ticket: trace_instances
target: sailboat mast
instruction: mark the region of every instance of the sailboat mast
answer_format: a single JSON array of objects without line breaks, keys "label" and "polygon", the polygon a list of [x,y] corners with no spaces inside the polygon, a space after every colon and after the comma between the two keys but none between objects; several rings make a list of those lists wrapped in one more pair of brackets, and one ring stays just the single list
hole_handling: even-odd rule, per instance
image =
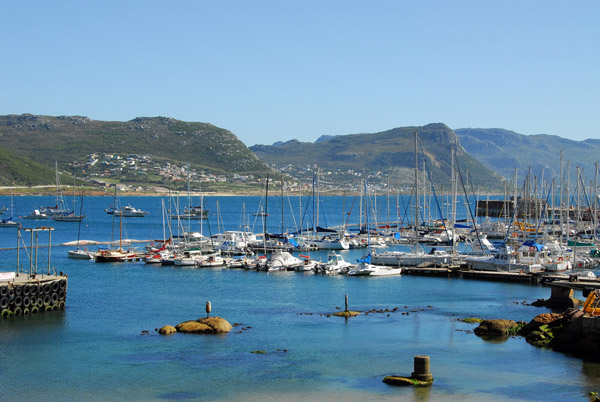
[{"label": "sailboat mast", "polygon": [[281,234],[283,237],[284,229],[284,183],[284,179],[282,174],[281,179]]},{"label": "sailboat mast", "polygon": [[451,203],[451,209],[452,231],[451,251],[453,255],[455,252],[455,243],[454,239],[455,237],[456,215],[456,190],[455,165],[454,167],[455,159],[455,149],[453,146],[451,149],[451,190],[452,194]]},{"label": "sailboat mast", "polygon": [[418,164],[418,155],[417,151],[418,135],[418,131],[414,131],[414,144],[415,166],[415,239],[414,237],[415,252],[418,246],[419,222],[419,193]]}]

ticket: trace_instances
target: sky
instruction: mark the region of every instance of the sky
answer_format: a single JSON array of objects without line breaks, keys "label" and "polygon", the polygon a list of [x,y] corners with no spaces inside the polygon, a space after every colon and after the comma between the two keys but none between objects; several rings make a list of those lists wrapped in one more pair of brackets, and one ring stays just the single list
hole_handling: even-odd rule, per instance
[{"label": "sky", "polygon": [[140,116],[167,116],[186,121],[207,122],[231,131],[248,146],[291,140],[315,141],[319,136],[378,132],[400,127],[444,123],[451,128],[502,128],[522,134],[551,134],[575,140],[600,137],[598,122],[600,115],[600,1],[512,0],[495,1],[399,0],[288,0],[155,1],[151,0],[55,1],[0,0],[0,114],[82,115],[96,120],[127,121]]}]

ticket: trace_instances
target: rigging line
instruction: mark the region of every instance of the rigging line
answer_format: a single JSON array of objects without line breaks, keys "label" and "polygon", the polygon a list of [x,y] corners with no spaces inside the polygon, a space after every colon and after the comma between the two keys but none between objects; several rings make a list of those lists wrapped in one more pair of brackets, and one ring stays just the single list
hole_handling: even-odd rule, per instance
[{"label": "rigging line", "polygon": [[447,228],[446,223],[440,208],[439,201],[436,194],[435,188],[431,175],[431,171],[427,163],[427,158],[425,158],[425,154],[420,139],[419,140],[419,144],[421,148],[421,152],[423,156],[424,165],[427,172],[436,204],[439,216],[441,217],[443,226],[445,231],[448,238],[452,237],[451,241],[454,243],[454,235],[451,236]]},{"label": "rigging line", "polygon": [[455,158],[455,162],[463,191],[464,193],[468,211],[471,218],[472,219],[475,231],[480,246],[482,250],[483,249],[483,245],[481,241],[480,235],[477,227],[477,223],[473,217],[473,215],[470,204],[469,200],[464,183],[463,176],[462,178],[462,173],[458,164],[458,158]]},{"label": "rigging line", "polygon": [[353,202],[352,203],[349,211],[347,214],[346,223],[345,227],[347,227],[348,226],[351,215],[351,213],[355,204],[356,200],[358,196],[358,192],[356,192],[353,198]]},{"label": "rigging line", "polygon": [[293,208],[291,202],[290,196],[287,196],[287,198],[289,206],[292,216],[293,224],[296,232],[298,232],[298,228],[297,223],[295,219],[295,215],[293,211]]}]

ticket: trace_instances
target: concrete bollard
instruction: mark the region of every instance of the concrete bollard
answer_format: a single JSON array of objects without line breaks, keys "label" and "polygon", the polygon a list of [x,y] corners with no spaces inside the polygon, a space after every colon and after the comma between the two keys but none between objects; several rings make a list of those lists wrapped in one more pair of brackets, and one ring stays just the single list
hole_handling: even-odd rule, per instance
[{"label": "concrete bollard", "polygon": [[432,381],[433,377],[430,371],[430,360],[429,356],[422,355],[414,356],[414,371],[411,375],[412,378],[422,381]]},{"label": "concrete bollard", "polygon": [[207,317],[211,316],[210,315],[211,309],[211,303],[212,302],[208,301],[206,303],[206,309]]}]

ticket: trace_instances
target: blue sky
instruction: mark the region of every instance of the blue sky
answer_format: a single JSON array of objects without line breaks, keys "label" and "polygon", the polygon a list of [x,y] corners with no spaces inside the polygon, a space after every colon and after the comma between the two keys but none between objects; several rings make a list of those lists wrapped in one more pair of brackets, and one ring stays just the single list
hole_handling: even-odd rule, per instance
[{"label": "blue sky", "polygon": [[127,121],[139,116],[168,116],[187,121],[208,122],[232,131],[248,146],[292,139],[312,142],[320,136],[384,131],[392,128],[442,122],[453,128],[503,128],[523,134],[550,134],[577,140],[600,137],[598,122],[600,107],[600,1],[426,1],[356,1],[350,0],[258,1],[2,1],[0,17],[0,114],[84,115],[97,120]]}]

